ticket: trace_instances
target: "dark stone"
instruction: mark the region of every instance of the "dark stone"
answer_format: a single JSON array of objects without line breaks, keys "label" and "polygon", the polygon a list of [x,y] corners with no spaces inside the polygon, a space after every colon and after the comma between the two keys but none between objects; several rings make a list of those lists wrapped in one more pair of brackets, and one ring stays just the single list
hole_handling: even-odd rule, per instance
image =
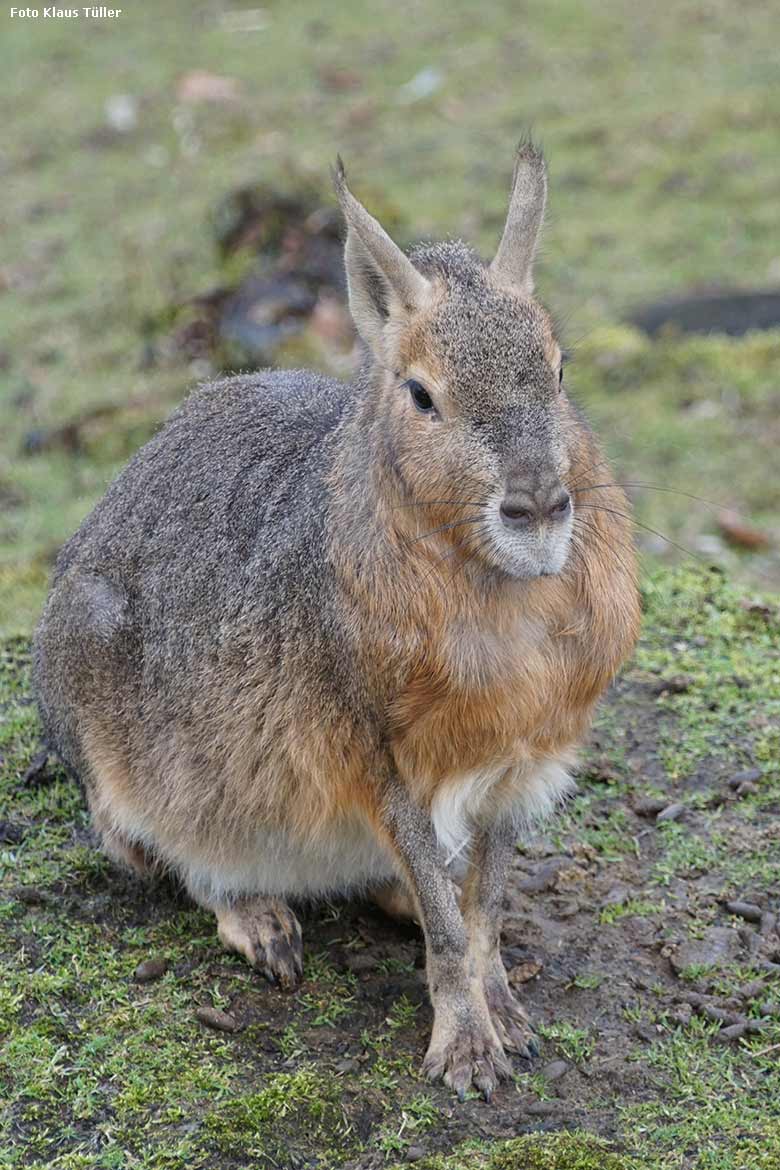
[{"label": "dark stone", "polygon": [[196,1012],[196,1017],[200,1023],[213,1030],[229,1033],[237,1031],[238,1025],[234,1017],[218,1009],[208,1006],[200,1006]]},{"label": "dark stone", "polygon": [[134,972],[134,979],[140,983],[147,983],[152,982],[160,978],[166,973],[169,968],[168,960],[160,957],[153,957],[141,962],[136,968]]},{"label": "dark stone", "polygon": [[765,330],[780,327],[780,291],[771,289],[749,292],[717,290],[663,299],[639,309],[628,320],[650,336],[655,336],[664,329],[695,334],[722,333],[739,337],[752,330]]}]

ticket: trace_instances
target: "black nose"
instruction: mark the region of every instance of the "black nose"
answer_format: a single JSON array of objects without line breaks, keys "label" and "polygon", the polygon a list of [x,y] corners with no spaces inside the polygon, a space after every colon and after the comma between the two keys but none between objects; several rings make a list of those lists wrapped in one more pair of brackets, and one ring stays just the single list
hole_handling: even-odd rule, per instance
[{"label": "black nose", "polygon": [[568,516],[571,504],[569,493],[559,487],[550,492],[535,492],[517,491],[507,494],[501,504],[499,509],[502,521],[507,526],[514,529],[522,529],[534,523],[563,520]]}]

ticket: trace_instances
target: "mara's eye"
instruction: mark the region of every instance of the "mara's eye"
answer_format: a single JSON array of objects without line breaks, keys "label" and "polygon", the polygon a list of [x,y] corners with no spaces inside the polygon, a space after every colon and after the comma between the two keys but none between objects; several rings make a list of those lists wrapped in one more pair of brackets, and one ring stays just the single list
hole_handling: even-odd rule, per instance
[{"label": "mara's eye", "polygon": [[417,410],[424,414],[432,414],[435,410],[434,404],[430,395],[423,385],[417,381],[413,380],[408,380],[406,384],[413,402]]},{"label": "mara's eye", "polygon": [[558,377],[559,384],[559,388],[562,387],[564,378],[563,363],[560,364],[559,371],[559,379]]}]

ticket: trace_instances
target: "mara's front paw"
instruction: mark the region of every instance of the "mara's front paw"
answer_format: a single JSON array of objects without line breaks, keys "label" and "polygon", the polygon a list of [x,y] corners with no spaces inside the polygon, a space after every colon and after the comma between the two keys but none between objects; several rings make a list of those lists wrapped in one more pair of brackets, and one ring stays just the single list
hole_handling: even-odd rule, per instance
[{"label": "mara's front paw", "polygon": [[495,1029],[505,1049],[515,1052],[527,1059],[538,1055],[539,1045],[528,1016],[525,1010],[509,988],[502,964],[500,972],[488,976],[484,982],[485,997]]},{"label": "mara's front paw", "polygon": [[499,1080],[511,1076],[511,1068],[497,1034],[487,1013],[474,1007],[464,1011],[443,1006],[437,1008],[431,1042],[423,1063],[423,1072],[431,1080],[442,1079],[446,1085],[455,1091],[462,1102],[472,1086],[482,1093],[486,1101],[490,1100]]},{"label": "mara's front paw", "polygon": [[251,965],[284,990],[292,990],[299,984],[303,971],[303,955],[301,927],[294,913],[285,902],[278,898],[258,897],[243,899],[229,907],[217,909],[218,933],[223,945],[244,955]]}]

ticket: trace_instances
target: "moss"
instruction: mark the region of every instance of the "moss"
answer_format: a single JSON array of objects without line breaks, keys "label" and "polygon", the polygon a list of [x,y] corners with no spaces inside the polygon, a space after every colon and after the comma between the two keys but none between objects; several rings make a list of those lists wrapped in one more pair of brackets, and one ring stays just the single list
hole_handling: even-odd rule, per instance
[{"label": "moss", "polygon": [[293,1073],[278,1073],[271,1076],[260,1090],[227,1102],[205,1116],[203,1126],[206,1134],[212,1137],[218,1149],[234,1155],[239,1148],[247,1157],[267,1159],[269,1165],[275,1165],[280,1157],[289,1156],[292,1145],[308,1150],[315,1149],[327,1155],[323,1162],[331,1163],[341,1147],[347,1142],[349,1126],[339,1105],[340,1092],[337,1085],[324,1079],[319,1070],[311,1066],[302,1066]]},{"label": "moss", "polygon": [[[0,794],[24,840],[0,847],[0,1098],[0,1157],[5,1165],[190,1170],[281,1160],[284,1142],[304,1159],[315,1149],[322,1165],[336,1165],[363,1149],[399,1159],[410,1144],[446,1141],[450,1103],[444,1091],[422,1092],[419,1080],[419,1008],[408,983],[385,1006],[380,1017],[366,1013],[359,982],[323,948],[309,952],[304,990],[279,1008],[269,1033],[268,1002],[240,961],[220,955],[209,915],[184,904],[162,883],[151,898],[105,863],[86,836],[86,817],[77,787],[54,765],[40,787],[22,784],[22,775],[38,748],[38,727],[29,696],[29,652],[23,639],[5,643],[0,654]],[[604,780],[592,758],[583,798],[561,830],[561,847],[581,846],[583,826],[601,866],[614,854],[632,857],[631,825],[612,806],[631,796],[637,783],[626,748],[636,719],[651,719],[659,739],[657,787],[688,802],[691,818],[656,828],[655,887],[707,866],[730,889],[745,872],[753,872],[759,889],[771,890],[776,868],[765,811],[778,792],[777,763],[766,750],[779,701],[775,611],[746,607],[744,591],[717,574],[689,568],[652,574],[645,580],[645,629],[637,658],[599,721],[600,752],[610,755]],[[660,1033],[644,1057],[654,1079],[647,1101],[602,1103],[622,1144],[611,1148],[584,1133],[529,1135],[508,1143],[478,1143],[421,1163],[438,1169],[613,1166],[619,1170],[740,1170],[747,1164],[768,1170],[780,1156],[777,1104],[780,1088],[772,1047],[780,1040],[780,1024],[769,1018],[762,1033],[732,1048],[713,1043],[714,1026],[695,1019],[686,1028],[670,1024],[663,1007],[649,995],[626,1007],[626,1019],[653,1020]],[[729,834],[719,829],[718,810],[702,798],[700,771],[730,770],[760,758],[762,785],[732,808]],[[563,1015],[541,1029],[549,1049],[594,1074],[600,1034]],[[250,1011],[243,1031],[232,1038],[206,1032],[193,1019],[197,1003]],[[682,973],[725,996],[758,973],[738,967]],[[355,1036],[358,1057],[354,1070],[335,1077],[326,1045],[340,1042],[341,1026]],[[160,982],[141,988],[130,978],[136,964],[151,953],[165,955],[171,968]],[[679,671],[681,658],[696,689],[655,697],[657,679]],[[647,885],[624,910],[649,914],[663,905]],[[382,964],[387,980],[415,980],[408,960],[395,958]],[[553,1099],[537,1073],[519,1079],[518,1090]],[[598,996],[600,980],[576,978],[572,986]],[[333,912],[335,931],[347,930],[344,915]],[[765,976],[767,998],[778,995],[774,982]]]},{"label": "moss", "polygon": [[613,1152],[609,1144],[592,1135],[584,1133],[574,1133],[542,1137],[528,1135],[507,1143],[489,1158],[489,1170],[628,1170],[628,1162],[619,1155]]},{"label": "moss", "polygon": [[577,1131],[568,1133],[539,1135],[530,1133],[512,1140],[491,1145],[474,1141],[465,1142],[450,1154],[420,1160],[416,1164],[422,1170],[638,1170],[637,1162],[617,1152],[612,1144],[588,1132]]}]

